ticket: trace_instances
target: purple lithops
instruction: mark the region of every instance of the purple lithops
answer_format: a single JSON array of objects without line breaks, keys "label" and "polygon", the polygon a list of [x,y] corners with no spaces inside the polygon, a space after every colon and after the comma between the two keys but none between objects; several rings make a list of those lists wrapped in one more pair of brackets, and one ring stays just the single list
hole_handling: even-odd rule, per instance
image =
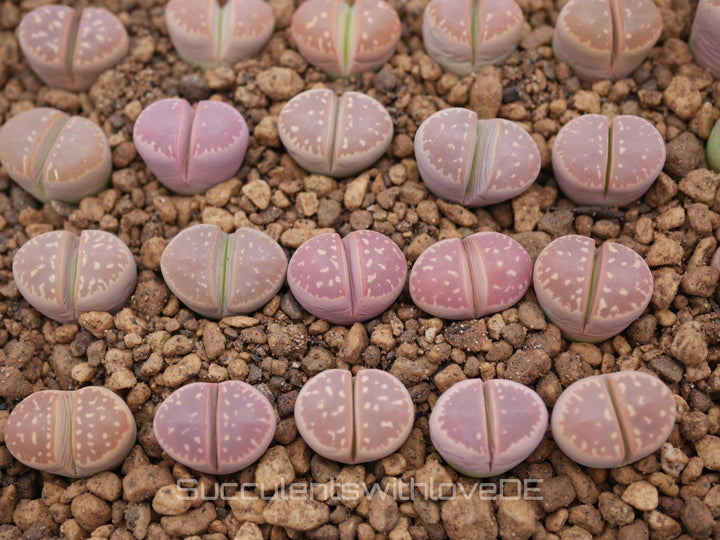
[{"label": "purple lithops", "polygon": [[651,0],[570,0],[561,10],[556,23],[553,41],[553,48],[557,59],[570,65],[579,77],[589,80],[610,79],[620,79],[628,76],[641,64],[660,36],[664,24],[659,10]]},{"label": "purple lithops", "polygon": [[155,437],[166,454],[179,463],[203,473],[222,475],[236,472],[249,466],[261,456],[272,441],[276,428],[276,417],[271,404],[261,392],[245,382],[232,380],[219,383],[191,383],[176,390],[158,407],[153,424]]},{"label": "purple lithops", "polygon": [[375,231],[364,230],[350,233],[344,239],[334,232],[316,236],[303,243],[294,253],[288,265],[287,278],[290,289],[297,300],[308,312],[333,324],[351,324],[373,318],[387,309],[398,297],[406,281],[407,267],[405,258],[399,247],[387,237]]},{"label": "purple lithops", "polygon": [[7,172],[14,181],[41,202],[47,202],[52,200],[74,203],[101,190],[109,181],[112,165],[112,156],[108,142],[101,128],[86,118],[68,115],[54,108],[34,108],[19,114],[7,121],[0,130],[0,161]]},{"label": "purple lithops", "polygon": [[423,18],[423,41],[428,55],[449,71],[464,76],[488,64],[498,64],[510,55],[519,43],[522,37],[524,19],[522,11],[514,0],[432,0],[425,10]]},{"label": "purple lithops", "polygon": [[46,390],[32,394],[19,403],[12,411],[7,421],[4,438],[6,447],[16,459],[31,468],[68,477],[80,477],[89,476],[118,466],[136,443],[136,426],[134,418],[126,403],[118,396],[105,387],[91,386],[75,391]]},{"label": "purple lithops", "polygon": [[88,7],[81,10],[61,5],[54,4],[38,7],[24,16],[18,28],[18,42],[33,71],[47,84],[73,91],[87,90],[102,72],[114,66],[126,56],[129,44],[127,32],[121,22],[110,12],[104,8]]},{"label": "purple lithops", "polygon": [[515,123],[502,119],[479,120],[475,112],[462,108],[450,108],[435,113],[426,119],[417,130],[414,141],[415,155],[421,177],[432,193],[451,201],[472,207],[486,206],[507,200],[525,191],[535,180],[540,170],[541,160],[537,145],[529,134]]},{"label": "purple lithops", "polygon": [[241,228],[228,235],[217,226],[209,224],[199,224],[183,230],[170,241],[162,254],[160,264],[162,273],[168,287],[186,306],[203,316],[216,319],[228,316],[253,312],[267,303],[278,291],[284,282],[287,265],[287,259],[283,250],[273,239],[264,233],[250,228]]},{"label": "purple lithops", "polygon": [[368,168],[384,154],[390,144],[393,134],[393,125],[389,113],[377,100],[358,92],[346,92],[339,98],[330,89],[316,89],[303,92],[290,100],[283,108],[278,119],[278,130],[280,138],[287,151],[298,164],[310,172],[338,177],[348,176]]},{"label": "purple lithops", "polygon": [[32,238],[17,251],[13,261],[13,274],[15,285],[23,297],[37,310],[48,317],[62,323],[75,322],[82,313],[92,311],[117,311],[126,303],[135,288],[137,273],[135,261],[128,247],[112,233],[96,230],[83,230],[79,237],[68,231],[51,231]]},{"label": "purple lithops", "polygon": [[509,380],[495,379],[484,382],[480,379],[468,379],[455,384],[443,393],[436,402],[429,419],[429,430],[432,443],[443,458],[454,468],[463,474],[473,477],[494,476],[510,470],[528,457],[536,448],[542,440],[548,426],[548,414],[545,404],[535,391],[519,383]]},{"label": "purple lithops", "polygon": [[676,406],[672,393],[666,385],[656,377],[644,372],[623,371],[589,377],[575,382],[565,389],[556,402],[552,412],[551,427],[554,440],[563,452],[577,463],[594,468],[613,468],[637,461],[653,453],[667,440],[674,426],[676,415]]},{"label": "purple lithops", "polygon": [[508,236],[494,232],[479,232],[462,239],[457,238],[445,239],[430,246],[418,257],[410,273],[409,288],[414,303],[429,314],[448,319],[458,319],[475,318],[504,310],[519,301],[528,289],[532,274],[532,262],[530,256],[520,244]]},{"label": "purple lithops", "polygon": [[689,40],[689,45],[696,63],[710,71],[716,79],[720,79],[720,0],[699,0]]},{"label": "purple lithops", "polygon": [[251,57],[260,52],[272,35],[275,24],[275,17],[269,5],[264,0],[230,0],[226,2],[215,0],[170,0],[165,9],[166,25],[172,42],[179,54],[185,61],[205,67],[209,67],[219,64],[232,64]]},{"label": "purple lithops", "polygon": [[200,101],[196,110],[184,99],[172,98],[155,102],[144,110],[137,119],[133,131],[133,139],[139,153],[157,179],[169,189],[177,193],[187,195],[202,192],[234,175],[242,164],[247,148],[249,137],[248,127],[242,115],[230,105],[216,101]]},{"label": "purple lithops", "polygon": [[559,186],[570,199],[579,204],[592,205],[623,206],[633,203],[647,191],[663,169],[666,156],[666,149],[663,138],[655,127],[645,119],[631,115],[620,115],[609,119],[603,115],[589,114],[571,120],[559,131],[552,149],[552,160],[554,173]]},{"label": "purple lithops", "polygon": [[413,404],[408,391],[398,379],[389,373],[375,369],[360,370],[354,378],[349,370],[329,369],[308,380],[298,394],[295,404],[295,420],[298,431],[309,447],[325,458],[349,464],[363,463],[384,458],[398,449],[409,436],[415,417]]},{"label": "purple lithops", "polygon": [[292,18],[291,31],[294,40],[302,56],[311,63],[333,76],[340,77],[355,75],[378,68],[388,60],[394,52],[402,31],[400,20],[394,9],[384,0],[307,0],[298,7]]},{"label": "purple lithops", "polygon": [[641,315],[649,303],[653,293],[653,280],[649,267],[642,257],[630,248],[617,243],[607,242],[597,249],[593,239],[577,235],[567,235],[554,240],[539,255],[535,263],[533,276],[535,292],[539,303],[550,320],[571,340],[597,342],[611,338],[622,331]]}]

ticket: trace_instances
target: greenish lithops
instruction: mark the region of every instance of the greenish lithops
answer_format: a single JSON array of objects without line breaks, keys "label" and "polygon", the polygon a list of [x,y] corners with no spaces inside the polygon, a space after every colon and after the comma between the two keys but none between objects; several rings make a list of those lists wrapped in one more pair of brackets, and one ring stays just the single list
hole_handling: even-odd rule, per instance
[{"label": "greenish lithops", "polygon": [[706,151],[708,164],[710,168],[716,172],[720,172],[720,119],[715,124],[708,139]]}]

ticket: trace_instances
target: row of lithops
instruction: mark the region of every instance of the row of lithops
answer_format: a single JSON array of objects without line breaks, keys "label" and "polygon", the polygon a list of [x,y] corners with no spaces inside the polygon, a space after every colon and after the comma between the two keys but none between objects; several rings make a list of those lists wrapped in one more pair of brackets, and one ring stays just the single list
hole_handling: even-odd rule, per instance
[{"label": "row of lithops", "polygon": [[699,65],[709,70],[716,79],[720,79],[720,30],[720,0],[699,0],[689,40],[689,45],[695,60]]}]

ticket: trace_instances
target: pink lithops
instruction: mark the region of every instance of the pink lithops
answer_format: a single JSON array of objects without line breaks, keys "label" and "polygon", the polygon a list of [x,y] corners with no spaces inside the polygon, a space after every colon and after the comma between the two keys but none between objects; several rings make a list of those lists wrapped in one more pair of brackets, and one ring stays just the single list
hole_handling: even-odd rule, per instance
[{"label": "pink lithops", "polygon": [[101,128],[90,120],[77,116],[71,116],[52,108],[34,108],[19,114],[7,121],[0,130],[0,161],[7,172],[15,182],[41,202],[47,202],[52,200],[74,203],[101,190],[109,181],[112,165],[112,157],[108,142]]},{"label": "pink lithops", "polygon": [[384,154],[392,140],[393,126],[389,113],[377,100],[358,92],[346,92],[339,98],[330,89],[315,89],[303,92],[290,100],[283,108],[278,119],[278,130],[280,138],[287,151],[298,164],[310,172],[338,177],[348,176],[368,168]]},{"label": "pink lithops", "polygon": [[337,233],[328,233],[316,236],[303,243],[294,253],[288,265],[287,280],[292,293],[298,301],[309,313],[335,324],[350,324],[371,319],[386,310],[398,297],[406,281],[407,265],[402,251],[387,237],[374,231],[364,230],[350,233],[343,240]]},{"label": "pink lithops", "polygon": [[406,440],[412,428],[415,416],[413,403],[407,389],[397,378],[386,372],[375,369],[360,370],[354,378],[349,370],[331,369],[322,372],[306,382],[298,394],[295,406],[295,421],[300,435],[313,450],[323,457],[348,464],[361,463],[382,459],[397,450]]},{"label": "pink lithops", "polygon": [[663,138],[655,127],[645,119],[631,115],[620,115],[609,119],[603,115],[589,114],[571,120],[558,132],[552,151],[553,168],[557,182],[563,191],[570,199],[579,204],[616,206],[632,204],[647,191],[663,169],[666,156],[666,150]]},{"label": "pink lithops", "polygon": [[91,386],[75,391],[46,390],[32,394],[19,403],[12,411],[7,421],[4,438],[6,447],[16,459],[31,468],[68,477],[80,477],[89,476],[118,466],[136,443],[136,426],[134,418],[126,403],[118,396],[105,387]]},{"label": "pink lithops", "polygon": [[676,407],[672,393],[666,385],[656,377],[644,372],[623,371],[589,377],[578,381],[567,387],[557,400],[552,412],[551,427],[554,440],[563,452],[577,463],[594,468],[613,468],[637,461],[655,452],[668,438],[674,426],[676,415]]},{"label": "pink lithops", "polygon": [[720,31],[720,0],[699,0],[689,40],[689,45],[696,63],[710,71],[716,79],[720,79]]},{"label": "pink lithops", "polygon": [[136,265],[132,254],[126,245],[112,233],[96,230],[83,230],[79,237],[68,231],[51,231],[32,238],[17,251],[13,261],[13,274],[15,285],[23,297],[37,310],[48,317],[62,323],[76,322],[80,314],[91,311],[117,311],[125,304],[134,290],[137,277]]},{"label": "pink lithops", "polygon": [[402,31],[400,20],[395,10],[384,0],[307,0],[298,7],[293,16],[291,26],[291,33],[301,55],[307,60],[332,76],[341,77],[355,75],[378,68],[388,60],[394,52]]},{"label": "pink lithops", "polygon": [[139,153],[157,179],[169,189],[180,194],[193,194],[205,191],[216,184],[229,179],[236,173],[243,161],[249,140],[248,126],[241,114],[231,106],[217,101],[201,101],[195,110],[185,99],[171,98],[155,102],[144,110],[137,119],[133,131],[133,139]]},{"label": "pink lithops", "polygon": [[515,123],[502,119],[479,120],[475,112],[462,108],[450,108],[435,113],[426,119],[417,130],[414,141],[415,155],[421,177],[432,193],[451,201],[472,207],[486,206],[507,200],[525,191],[535,180],[540,170],[541,160],[537,145],[529,134]]},{"label": "pink lithops", "polygon": [[432,442],[438,452],[453,468],[468,476],[477,477],[498,475],[518,465],[532,453],[542,440],[548,426],[548,414],[545,404],[535,391],[519,383],[509,380],[495,379],[484,382],[480,379],[468,379],[455,384],[443,393],[436,402],[429,420],[429,431]]},{"label": "pink lithops", "polygon": [[271,237],[262,232],[248,228],[241,228],[228,235],[215,225],[201,224],[184,229],[168,243],[161,257],[161,270],[166,283],[172,292],[187,306],[203,316],[216,319],[232,315],[250,313],[266,304],[278,291],[284,282],[287,265],[287,259],[283,250]]},{"label": "pink lithops", "polygon": [[275,17],[269,5],[264,0],[230,0],[226,2],[215,0],[169,0],[165,10],[167,29],[174,47],[185,61],[205,67],[209,67],[219,64],[232,64],[251,57],[260,52],[272,35],[275,24]]},{"label": "pink lithops", "polygon": [[622,331],[641,315],[649,303],[653,293],[653,280],[649,267],[642,257],[630,248],[616,243],[606,242],[598,249],[592,239],[577,235],[567,235],[554,240],[539,255],[535,263],[533,276],[535,292],[539,303],[550,320],[570,339],[581,341],[598,342],[611,338]]},{"label": "pink lithops", "polygon": [[129,44],[127,32],[121,22],[110,12],[104,8],[88,7],[81,10],[62,5],[53,4],[39,7],[26,14],[18,28],[18,42],[30,66],[40,79],[50,85],[74,91],[87,90],[102,72],[116,65],[126,56]]},{"label": "pink lithops", "polygon": [[720,248],[718,248],[715,252],[711,260],[710,265],[711,267],[716,268],[719,272],[720,270]]},{"label": "pink lithops", "polygon": [[617,79],[627,77],[641,64],[660,36],[664,24],[659,10],[651,0],[571,0],[562,8],[556,23],[553,41],[553,48],[557,59],[571,66],[578,76],[586,80]]},{"label": "pink lithops", "polygon": [[442,240],[428,247],[417,259],[410,274],[409,285],[410,293],[414,303],[429,314],[448,319],[458,319],[475,318],[504,310],[519,301],[528,289],[532,274],[532,262],[529,255],[520,244],[508,236],[494,232],[479,232],[462,239],[454,238]]},{"label": "pink lithops", "polygon": [[273,438],[276,427],[276,417],[271,404],[262,393],[245,382],[233,380],[220,383],[191,383],[176,390],[158,407],[153,424],[154,435],[162,448],[173,460],[200,472],[220,475],[234,473],[247,467],[257,460],[268,447]]},{"label": "pink lithops", "polygon": [[423,41],[428,55],[449,71],[464,76],[488,64],[499,64],[511,54],[522,38],[524,19],[522,11],[514,0],[432,0],[425,10],[423,18]]}]

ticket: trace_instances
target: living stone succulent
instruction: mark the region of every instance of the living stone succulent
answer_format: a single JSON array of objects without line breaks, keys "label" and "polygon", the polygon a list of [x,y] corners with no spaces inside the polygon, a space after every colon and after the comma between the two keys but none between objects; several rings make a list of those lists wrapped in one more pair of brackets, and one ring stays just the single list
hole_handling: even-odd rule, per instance
[{"label": "living stone succulent", "polygon": [[689,40],[689,45],[696,63],[709,70],[716,79],[720,79],[720,31],[720,0],[699,0]]}]

